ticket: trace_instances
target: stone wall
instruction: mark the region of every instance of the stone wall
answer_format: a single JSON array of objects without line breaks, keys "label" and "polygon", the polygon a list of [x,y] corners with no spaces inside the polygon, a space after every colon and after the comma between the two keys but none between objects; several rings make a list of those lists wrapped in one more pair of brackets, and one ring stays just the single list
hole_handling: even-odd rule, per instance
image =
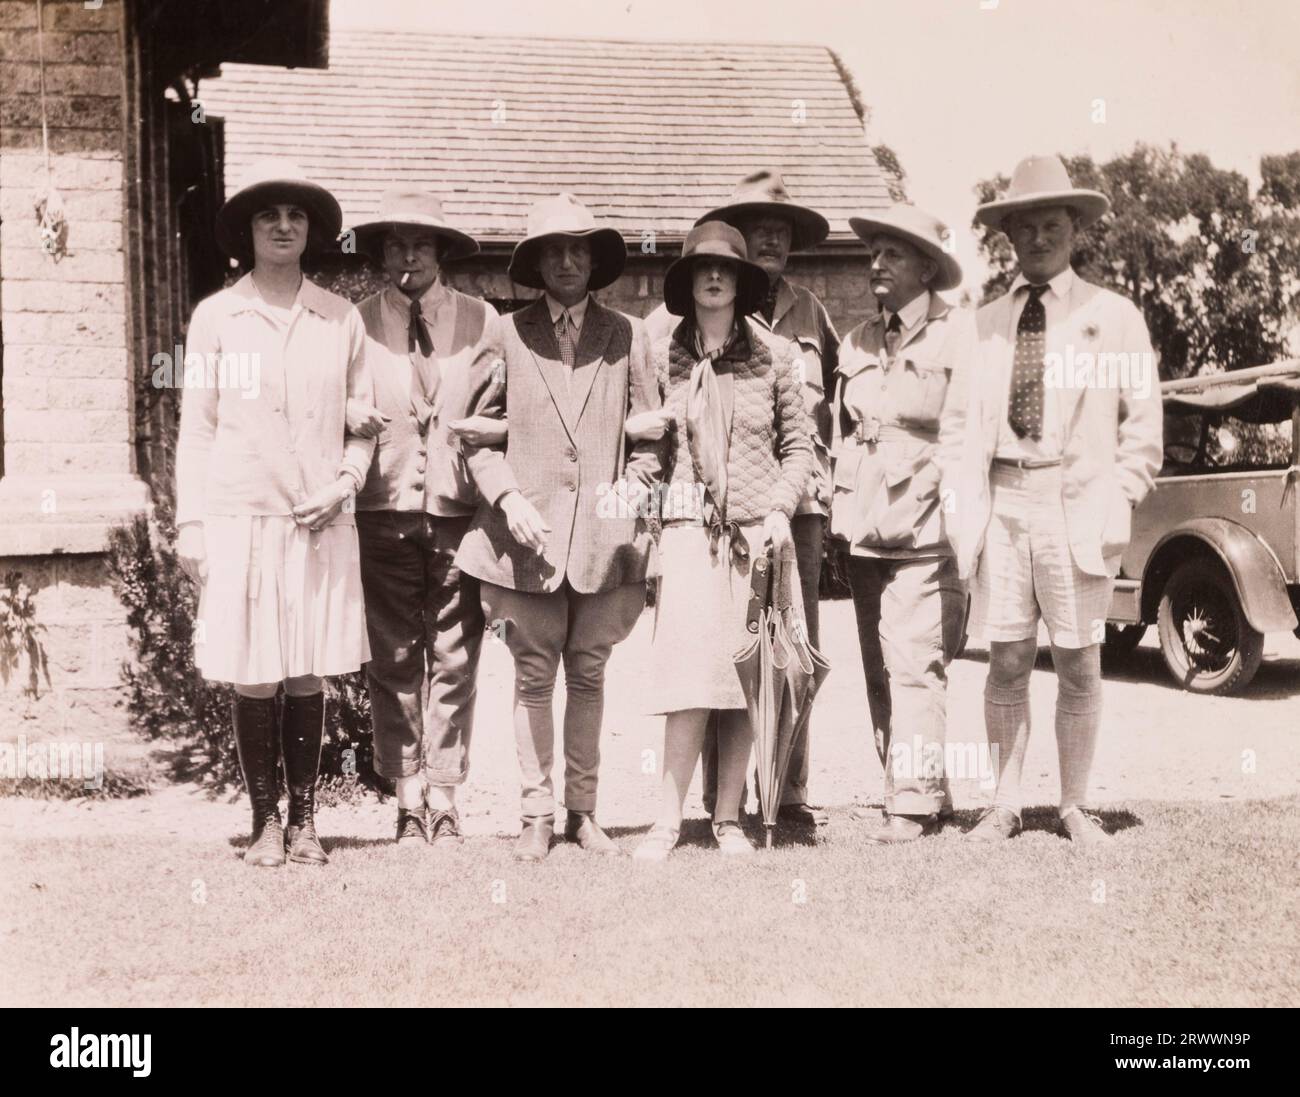
[{"label": "stone wall", "polygon": [[[104,742],[109,772],[138,769],[145,749],[129,732],[120,687],[120,666],[128,651],[124,612],[109,588],[104,553],[109,528],[148,508],[148,491],[135,474],[126,247],[124,158],[127,94],[121,0],[105,0],[98,8],[70,0],[45,0],[43,35],[38,37],[36,0],[0,0],[0,223],[0,407],[3,411],[3,476],[0,480],[0,576],[19,571],[33,594],[34,618],[47,662],[34,691],[26,660],[0,679],[0,742],[55,740]],[[43,249],[33,205],[52,186],[61,194],[67,223],[66,248],[60,255]],[[49,179],[41,135],[41,52],[43,48],[49,148]]]}]

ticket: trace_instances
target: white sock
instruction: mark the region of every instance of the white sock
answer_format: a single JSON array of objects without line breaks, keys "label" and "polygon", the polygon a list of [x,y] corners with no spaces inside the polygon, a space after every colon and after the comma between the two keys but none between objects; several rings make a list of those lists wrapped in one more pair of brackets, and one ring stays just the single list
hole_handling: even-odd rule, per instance
[{"label": "white sock", "polygon": [[422,805],[423,797],[422,776],[418,774],[395,779],[395,790],[399,807],[408,810],[419,810]]},{"label": "white sock", "polygon": [[438,786],[430,784],[425,793],[426,802],[431,809],[437,811],[449,811],[455,808],[455,786]]}]

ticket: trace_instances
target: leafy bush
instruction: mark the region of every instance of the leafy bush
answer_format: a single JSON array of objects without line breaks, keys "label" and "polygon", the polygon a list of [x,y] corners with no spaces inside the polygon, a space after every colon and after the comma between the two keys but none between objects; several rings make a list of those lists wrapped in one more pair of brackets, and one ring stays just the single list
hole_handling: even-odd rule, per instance
[{"label": "leafy bush", "polygon": [[[176,532],[171,503],[160,499],[152,520],[140,515],[110,535],[109,571],[115,592],[126,608],[135,659],[122,667],[131,718],[136,731],[161,745],[160,754],[176,778],[197,781],[220,792],[236,787],[241,780],[230,715],[231,687],[204,680],[192,661],[198,591],[180,567],[175,548]],[[363,675],[358,673],[327,680],[325,732],[321,768],[321,786],[326,798],[349,798],[365,789],[383,789],[387,784],[373,775],[369,699]]]}]

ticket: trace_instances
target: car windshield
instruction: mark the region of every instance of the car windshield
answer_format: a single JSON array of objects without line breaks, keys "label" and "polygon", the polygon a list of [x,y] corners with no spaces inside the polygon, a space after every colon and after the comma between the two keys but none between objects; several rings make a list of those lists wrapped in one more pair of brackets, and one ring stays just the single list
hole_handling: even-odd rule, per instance
[{"label": "car windshield", "polygon": [[1291,464],[1292,430],[1290,421],[1267,423],[1248,422],[1229,414],[1198,412],[1174,409],[1165,415],[1164,452],[1165,458],[1161,476],[1186,475],[1211,471],[1238,471],[1284,469]]}]

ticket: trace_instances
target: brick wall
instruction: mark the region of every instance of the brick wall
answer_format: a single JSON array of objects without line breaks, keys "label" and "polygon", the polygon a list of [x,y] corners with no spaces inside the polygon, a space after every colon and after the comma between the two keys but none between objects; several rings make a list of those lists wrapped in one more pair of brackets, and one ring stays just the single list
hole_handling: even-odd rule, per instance
[{"label": "brick wall", "polygon": [[[0,407],[3,411],[3,476],[0,480],[0,576],[17,571],[31,589],[49,676],[39,676],[34,696],[25,662],[0,681],[0,739],[104,741],[109,772],[138,767],[145,750],[129,733],[120,688],[120,666],[128,651],[124,612],[109,588],[103,552],[108,528],[147,507],[147,491],[134,475],[132,393],[124,224],[124,122],[127,90],[120,0],[106,0],[97,10],[72,0],[45,0],[43,34],[38,37],[36,0],[0,0],[0,220]],[[43,46],[51,180],[62,196],[68,225],[66,254],[57,259],[41,248],[33,202],[47,187],[41,136],[40,59]]]}]

